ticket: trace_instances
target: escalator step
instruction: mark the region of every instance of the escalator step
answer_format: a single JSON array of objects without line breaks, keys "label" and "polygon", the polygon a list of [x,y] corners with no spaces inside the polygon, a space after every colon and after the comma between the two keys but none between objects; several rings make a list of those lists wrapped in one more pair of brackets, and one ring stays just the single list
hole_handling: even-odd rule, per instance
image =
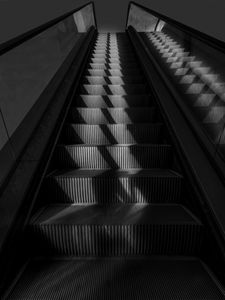
[{"label": "escalator step", "polygon": [[69,115],[69,119],[72,123],[83,124],[91,124],[95,125],[100,124],[120,124],[143,123],[150,123],[155,121],[155,115],[156,115],[154,107],[146,108],[101,108],[103,109],[95,108],[80,108],[72,107]]},{"label": "escalator step", "polygon": [[134,84],[138,84],[143,83],[143,77],[139,76],[110,76],[106,77],[100,76],[99,77],[95,76],[87,76],[83,78],[82,83],[86,85],[88,84],[95,85],[117,85]]},{"label": "escalator step", "polygon": [[200,222],[186,209],[182,206],[178,205],[151,205],[133,204],[129,205],[117,204],[114,205],[51,205],[44,208],[34,216],[29,228],[30,239],[33,243],[37,252],[46,255],[50,254],[80,256],[109,256],[132,255],[192,255],[197,253],[201,246],[203,232],[203,228]]},{"label": "escalator step", "polygon": [[147,107],[152,106],[151,95],[102,95],[104,96],[98,95],[78,95],[80,96],[76,96],[74,103],[77,107],[98,108],[104,108],[115,107],[120,108],[139,107]]},{"label": "escalator step", "polygon": [[62,143],[73,144],[91,144],[98,145],[122,144],[145,143],[156,143],[161,141],[162,135],[163,127],[161,123],[157,123],[153,124],[106,124],[98,125],[76,124],[67,124],[64,128],[62,139]]},{"label": "escalator step", "polygon": [[51,197],[55,202],[72,203],[149,203],[156,203],[165,202],[176,203],[180,201],[183,180],[181,175],[170,170],[164,169],[126,169],[122,170],[110,169],[74,169],[70,170],[60,171],[52,173],[45,181],[46,189]]},{"label": "escalator step", "polygon": [[77,168],[100,169],[114,168],[118,169],[137,168],[169,168],[172,160],[172,148],[168,145],[142,145],[137,145],[99,146],[61,145],[57,146],[54,155],[55,166],[62,169],[69,168]]},{"label": "escalator step", "polygon": [[[124,66],[120,64],[116,63],[110,63],[106,64],[102,63],[89,63],[88,66],[88,68],[95,69],[124,69]],[[135,69],[133,70],[139,69],[136,63],[129,63],[129,64],[127,63],[125,67],[125,68],[129,70],[130,69]]]},{"label": "escalator step", "polygon": [[90,60],[91,63],[104,63],[102,64],[109,63],[117,63],[121,64],[126,65],[126,63],[133,63],[137,64],[135,57],[131,58],[132,57],[125,57],[121,58],[117,57],[111,58],[102,56],[100,57],[92,57]]},{"label": "escalator step", "polygon": [[131,68],[133,69],[87,69],[84,73],[84,75],[89,76],[128,76],[126,75],[133,76],[141,76],[141,74],[142,74],[140,69],[135,69]]},{"label": "escalator step", "polygon": [[101,85],[95,84],[97,85],[88,84],[84,84],[80,86],[79,92],[81,94],[100,95],[120,95],[139,94],[144,94],[148,92],[148,87],[144,84],[133,84],[117,85],[111,84],[105,85]]},{"label": "escalator step", "polygon": [[134,54],[130,54],[122,55],[118,53],[113,54],[109,54],[106,52],[107,53],[100,54],[96,53],[92,53],[91,55],[91,59],[95,58],[98,59],[104,59],[115,60],[113,59],[123,61],[136,60],[136,56]]}]

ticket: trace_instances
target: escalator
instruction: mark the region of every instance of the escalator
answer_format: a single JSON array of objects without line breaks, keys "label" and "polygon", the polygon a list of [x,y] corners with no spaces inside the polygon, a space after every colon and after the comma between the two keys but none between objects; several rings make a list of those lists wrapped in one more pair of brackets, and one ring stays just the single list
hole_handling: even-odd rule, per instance
[{"label": "escalator", "polygon": [[157,105],[154,94],[148,84],[127,33],[108,34],[98,34],[78,89],[68,113],[58,143],[55,148],[49,171],[43,182],[36,208],[26,229],[26,242],[24,247],[29,249],[30,256],[17,275],[5,299],[170,299],[225,299],[225,292],[214,274],[201,258],[205,241],[205,226],[200,217],[185,204],[185,177],[177,166],[175,150],[168,136],[166,127]]}]

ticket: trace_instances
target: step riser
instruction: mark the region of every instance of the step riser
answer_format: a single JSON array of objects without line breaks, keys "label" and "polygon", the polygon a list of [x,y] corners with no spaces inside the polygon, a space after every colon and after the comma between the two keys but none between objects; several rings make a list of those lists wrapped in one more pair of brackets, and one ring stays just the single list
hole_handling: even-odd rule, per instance
[{"label": "step riser", "polygon": [[132,69],[128,70],[124,69],[125,70],[115,69],[110,69],[106,70],[100,69],[88,69],[85,73],[84,75],[87,76],[142,76],[142,74],[140,70],[138,69],[139,70]]},{"label": "step riser", "polygon": [[92,169],[119,168],[123,169],[132,168],[169,168],[171,164],[172,154],[171,148],[166,146],[144,147],[137,147],[133,146],[127,147],[119,146],[121,147],[69,147],[61,146],[56,149],[54,157],[55,165],[59,168],[87,168]]},{"label": "step riser", "polygon": [[85,109],[81,109],[71,108],[70,119],[71,123],[82,124],[91,124],[95,125],[102,124],[127,124],[140,123],[151,123],[155,121],[155,109],[153,108],[144,109],[144,111],[141,109],[113,109],[89,109],[83,108]]},{"label": "step riser", "polygon": [[79,96],[75,99],[74,103],[77,107],[96,108],[108,108],[113,107],[118,108],[147,107],[152,106],[150,97],[146,96],[138,95],[140,96],[102,96],[96,96],[81,95],[83,96]]},{"label": "step riser", "polygon": [[120,51],[125,52],[127,52],[132,53],[130,47],[124,46],[120,45],[122,46],[112,45],[108,46],[102,45],[98,44],[100,45],[95,45],[93,49],[93,51],[109,51],[122,52]]},{"label": "step riser", "polygon": [[129,57],[135,54],[133,52],[118,50],[111,50],[103,49],[101,50],[95,50],[90,53],[93,55],[101,55],[118,56]]},{"label": "step riser", "polygon": [[100,56],[96,55],[91,57],[91,63],[121,63],[125,64],[130,62],[133,63],[137,63],[135,57],[120,57],[116,56],[114,57],[99,55]]},{"label": "step riser", "polygon": [[122,201],[125,203],[177,203],[179,202],[182,186],[182,178],[176,177],[167,177],[163,178],[157,177],[110,177],[104,176],[106,177],[69,177],[65,178],[61,177],[51,177],[46,180],[46,190],[49,191],[49,197],[57,203],[87,203],[91,204],[96,203],[100,204],[120,203]]},{"label": "step riser", "polygon": [[122,56],[119,54],[111,54],[111,55],[107,53],[99,53],[101,54],[92,53],[91,58],[92,59],[104,59],[115,60],[126,61],[133,60],[131,61],[135,60],[136,62],[136,57],[134,55],[130,54],[122,55]]},{"label": "step riser", "polygon": [[79,91],[79,94],[96,95],[129,95],[142,94],[146,94],[148,91],[147,86],[140,84],[134,85],[130,84],[126,85],[95,85],[85,84],[87,85],[82,85]]},{"label": "step riser", "polygon": [[129,46],[125,45],[110,45],[100,44],[101,43],[94,45],[93,50],[111,50],[118,51],[122,50],[123,51],[127,51],[132,52],[130,51],[131,49]]},{"label": "step riser", "polygon": [[90,63],[95,64],[119,64],[125,67],[126,67],[127,63],[128,65],[132,64],[137,65],[137,64],[136,60],[132,59],[122,60],[118,58],[111,59],[107,58],[91,58]]},{"label": "step riser", "polygon": [[128,77],[128,76],[126,77],[88,77],[84,78],[82,81],[83,84],[101,85],[105,85],[109,84],[112,85],[135,84],[139,84],[144,82],[144,81],[142,77]]},{"label": "step riser", "polygon": [[30,237],[34,244],[37,252],[47,255],[86,256],[105,256],[138,255],[193,255],[199,252],[202,239],[202,230],[200,225],[177,225],[173,224],[169,225],[106,225],[61,225],[53,225],[39,226],[33,225],[30,229]]},{"label": "step riser", "polygon": [[104,125],[102,126],[95,126],[87,125],[83,126],[75,125],[69,125],[65,127],[62,138],[63,142],[70,144],[72,143],[77,144],[108,145],[113,144],[124,144],[143,143],[141,144],[150,143],[159,143],[162,139],[162,125],[156,125],[152,125],[134,126],[117,126],[119,125],[111,126]]},{"label": "step riser", "polygon": [[123,70],[125,68],[129,70],[130,69],[136,69],[134,70],[138,69],[138,65],[135,63],[126,63],[125,65],[113,63],[104,64],[102,63],[103,64],[97,63],[89,63],[88,66],[88,68],[93,69],[119,69]]}]

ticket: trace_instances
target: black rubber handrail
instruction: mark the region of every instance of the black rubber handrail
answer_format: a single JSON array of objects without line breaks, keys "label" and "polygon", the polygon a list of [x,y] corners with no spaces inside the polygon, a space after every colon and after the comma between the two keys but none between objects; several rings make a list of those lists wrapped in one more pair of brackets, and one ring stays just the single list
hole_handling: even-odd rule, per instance
[{"label": "black rubber handrail", "polygon": [[45,23],[26,32],[1,44],[0,47],[0,55],[1,55],[7,52],[23,43],[37,35],[41,33],[47,29],[53,26],[59,22],[65,19],[74,13],[89,5],[92,5],[93,9],[94,19],[96,29],[97,27],[96,17],[95,10],[95,6],[93,1],[91,1],[87,3],[64,14]]},{"label": "black rubber handrail", "polygon": [[184,24],[169,17],[164,15],[144,6],[133,1],[130,1],[128,7],[126,23],[126,28],[128,27],[128,23],[131,5],[134,5],[140,8],[158,18],[172,25],[178,29],[195,38],[199,40],[220,51],[225,53],[225,42],[211,36],[191,27]]}]

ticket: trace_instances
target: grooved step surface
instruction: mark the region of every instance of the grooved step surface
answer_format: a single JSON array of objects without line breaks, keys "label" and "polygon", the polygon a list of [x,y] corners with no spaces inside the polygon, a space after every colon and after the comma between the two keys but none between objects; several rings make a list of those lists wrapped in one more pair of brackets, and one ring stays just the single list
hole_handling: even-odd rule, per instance
[{"label": "grooved step surface", "polygon": [[84,75],[89,76],[128,76],[126,75],[134,76],[138,76],[142,75],[141,70],[139,69],[103,69],[90,69],[90,68],[85,71]]},{"label": "grooved step surface", "polygon": [[119,54],[110,54],[106,52],[107,53],[92,53],[91,58],[92,59],[107,59],[111,61],[111,60],[122,61],[131,61],[136,60],[136,56],[133,54],[126,54],[126,56],[122,55],[118,53]]},{"label": "grooved step surface", "polygon": [[95,125],[100,124],[121,124],[144,123],[150,123],[154,121],[155,117],[155,107],[141,108],[101,108],[103,109],[95,108],[80,108],[72,107],[70,113],[70,120],[72,123],[83,124],[91,124]]},{"label": "grooved step surface", "polygon": [[116,63],[110,63],[106,64],[100,63],[89,63],[88,67],[92,69],[122,69],[126,68],[127,70],[132,69],[137,70],[135,69],[139,69],[138,68],[136,63],[130,63],[125,65],[125,68],[123,65]]},{"label": "grooved step surface", "polygon": [[158,225],[183,224],[201,226],[201,223],[185,208],[181,205],[175,204],[127,204],[126,206],[121,204],[101,205],[81,205],[53,204],[55,205],[50,205],[44,208],[34,216],[30,226],[36,225],[38,226],[55,224],[80,225],[110,225],[114,226],[121,225],[130,225],[141,224]]},{"label": "grooved step surface", "polygon": [[36,251],[39,247],[41,253],[56,253],[60,255],[76,255],[80,256],[87,255],[105,255],[109,256],[114,255],[146,255],[155,254],[192,255],[197,253],[200,249],[202,238],[202,227],[199,221],[190,214],[184,207],[177,205],[143,205],[137,204],[127,205],[120,204],[116,205],[59,205],[49,206],[42,210],[40,214],[34,219],[30,226],[30,239],[34,240]]},{"label": "grooved step surface", "polygon": [[224,292],[210,272],[201,261],[193,258],[175,258],[133,259],[117,258],[119,259],[82,259],[78,260],[74,259],[65,260],[61,259],[55,260],[50,260],[46,259],[30,261],[8,298],[8,299],[13,300],[45,300],[49,299],[82,300],[119,300],[130,299],[141,300],[145,299],[158,300],[223,300],[225,296]]},{"label": "grooved step surface", "polygon": [[75,97],[74,103],[77,107],[98,108],[107,108],[114,107],[120,108],[139,107],[147,107],[151,106],[151,96],[149,95],[103,95],[105,96],[99,95],[80,95]]},{"label": "grooved step surface", "polygon": [[56,148],[54,158],[55,166],[62,168],[87,168],[91,169],[118,168],[122,169],[129,168],[164,168],[169,167],[172,159],[172,151],[171,146],[167,145],[130,145],[126,146],[122,145],[114,146],[97,146],[61,145]]},{"label": "grooved step surface", "polygon": [[108,64],[108,63],[112,64],[116,63],[117,64],[121,64],[125,66],[130,63],[135,63],[137,66],[137,63],[134,57],[126,57],[121,58],[118,56],[111,57],[105,56],[104,55],[100,57],[96,56],[90,58],[90,62],[93,63],[99,63]]},{"label": "grooved step surface", "polygon": [[47,188],[51,196],[56,202],[75,203],[133,203],[138,202],[142,203],[179,202],[182,185],[182,177],[178,174],[170,170],[162,169],[144,169],[110,170],[104,169],[100,170],[94,169],[76,169],[69,171],[59,171],[52,174],[46,181]]},{"label": "grooved step surface", "polygon": [[62,139],[65,143],[90,144],[108,145],[113,144],[121,144],[144,143],[156,143],[160,141],[162,136],[162,124],[114,124],[113,125],[107,124],[98,125],[76,124],[68,124],[65,126]]},{"label": "grooved step surface", "polygon": [[83,84],[102,85],[107,85],[105,84],[114,85],[135,84],[139,83],[143,83],[143,77],[139,76],[110,76],[106,77],[96,76],[87,76],[82,80],[83,82]]},{"label": "grooved step surface", "polygon": [[80,92],[81,94],[100,95],[122,95],[139,94],[143,94],[147,93],[147,86],[144,84],[135,84],[115,85],[111,84],[105,85],[101,85],[83,84],[80,88]]}]

